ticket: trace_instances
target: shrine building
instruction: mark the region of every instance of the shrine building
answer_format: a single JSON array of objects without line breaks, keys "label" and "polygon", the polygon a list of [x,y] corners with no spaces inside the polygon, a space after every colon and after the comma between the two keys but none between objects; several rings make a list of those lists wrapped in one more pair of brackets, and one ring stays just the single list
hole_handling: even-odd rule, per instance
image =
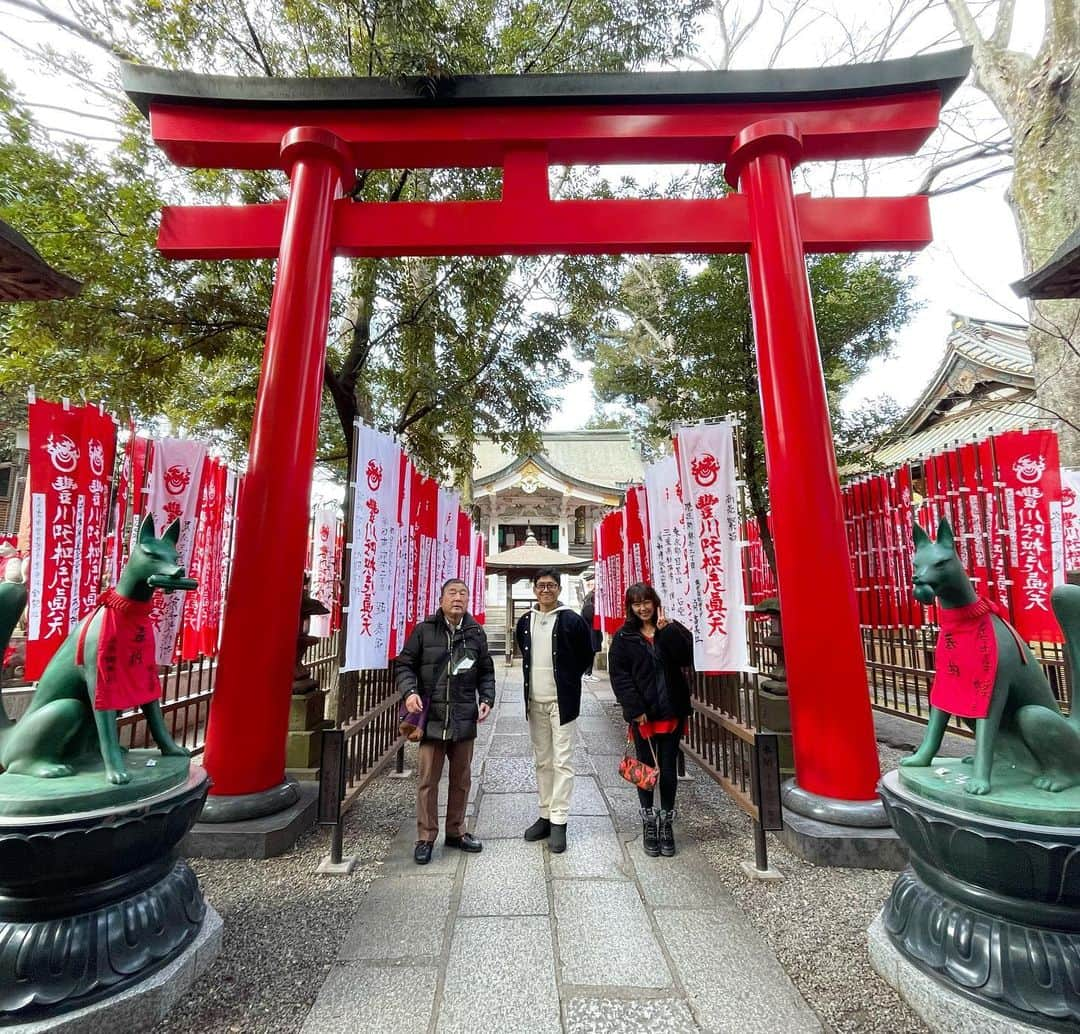
[{"label": "shrine building", "polygon": [[574,556],[592,557],[593,527],[608,512],[622,505],[626,486],[643,480],[644,464],[637,447],[626,430],[579,430],[543,433],[541,449],[528,455],[515,456],[486,436],[476,441],[473,477],[473,515],[476,526],[487,537],[489,555],[524,544],[530,527],[540,545]]}]

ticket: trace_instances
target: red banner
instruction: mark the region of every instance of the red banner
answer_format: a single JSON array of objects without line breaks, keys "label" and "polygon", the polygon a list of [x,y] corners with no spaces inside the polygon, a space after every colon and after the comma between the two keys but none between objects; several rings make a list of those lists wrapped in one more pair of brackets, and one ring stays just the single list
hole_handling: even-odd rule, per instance
[{"label": "red banner", "polygon": [[1061,527],[1061,481],[1056,435],[1049,431],[1015,431],[996,436],[994,442],[999,478],[1003,484],[1006,514],[1011,535],[1011,553],[1015,558],[1012,573],[1011,599],[1014,624],[1021,635],[1030,641],[1062,642],[1062,634],[1052,611],[1050,597],[1053,587],[1064,580]]},{"label": "red banner", "polygon": [[648,544],[648,521],[646,495],[644,484],[628,488],[626,495],[624,526],[624,558],[623,563],[627,585],[643,582],[651,583]]},{"label": "red banner", "polygon": [[227,468],[221,461],[210,460],[204,465],[193,550],[188,575],[198,582],[198,588],[185,594],[181,655],[183,660],[192,660],[201,655],[212,656],[216,655],[221,606],[222,562],[222,542],[224,526]]},{"label": "red banner", "polygon": [[81,409],[37,399],[29,407],[29,456],[31,495],[31,539],[26,676],[28,680],[39,678],[49,660],[67,636],[78,608],[78,581],[75,570],[82,565],[75,552],[81,550],[82,510],[84,503],[80,493],[81,459],[86,450]]},{"label": "red banner", "polygon": [[83,408],[83,435],[86,447],[81,463],[80,481],[84,487],[84,511],[82,527],[81,565],[79,589],[79,608],[76,621],[96,608],[101,588],[106,530],[108,522],[110,496],[115,460],[117,427],[113,417],[92,406]]},{"label": "red banner", "polygon": [[411,566],[412,576],[409,589],[411,622],[408,629],[409,634],[416,624],[428,616],[428,600],[439,591],[434,585],[437,575],[438,553],[438,517],[439,487],[436,480],[421,475],[414,469],[411,490],[410,538],[411,544]]},{"label": "red banner", "polygon": [[486,574],[485,551],[485,537],[482,532],[476,531],[473,536],[472,551],[472,565],[471,569],[472,583],[471,595],[474,618],[481,624],[485,624],[486,608]]},{"label": "red banner", "polygon": [[620,628],[625,620],[625,595],[627,586],[623,563],[624,511],[617,510],[604,517],[600,524],[599,545],[600,558],[596,569],[603,568],[602,584],[604,588],[601,618],[601,628],[606,633],[612,634]]}]

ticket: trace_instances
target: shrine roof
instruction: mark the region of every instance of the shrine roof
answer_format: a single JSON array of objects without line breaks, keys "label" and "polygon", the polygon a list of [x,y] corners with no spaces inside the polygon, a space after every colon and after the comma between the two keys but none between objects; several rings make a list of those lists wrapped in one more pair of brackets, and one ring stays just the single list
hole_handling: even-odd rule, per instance
[{"label": "shrine roof", "polygon": [[480,485],[493,481],[531,459],[545,466],[553,476],[561,476],[567,481],[606,490],[619,489],[630,483],[644,479],[644,465],[639,452],[627,432],[622,430],[580,430],[564,432],[547,432],[542,435],[542,451],[533,456],[516,456],[491,439],[481,438],[475,443],[473,484]]},{"label": "shrine roof", "polygon": [[67,298],[78,294],[82,286],[80,282],[61,273],[48,264],[25,238],[12,227],[0,219],[0,302],[51,300]]},{"label": "shrine roof", "polygon": [[230,107],[295,108],[424,108],[458,106],[608,105],[765,102],[795,99],[802,101],[855,99],[937,89],[944,102],[962,82],[970,67],[970,47],[879,62],[800,69],[551,74],[545,75],[453,75],[382,77],[265,78],[204,75],[125,63],[121,66],[124,89],[145,116],[153,103]]},{"label": "shrine roof", "polygon": [[1009,386],[1018,391],[1031,391],[1034,386],[1032,357],[1027,341],[1026,325],[978,319],[954,315],[942,358],[923,392],[895,429],[897,435],[913,435],[941,421],[943,417],[964,406],[964,398],[970,398],[974,407],[983,392],[993,390],[998,386]]},{"label": "shrine roof", "polygon": [[1044,265],[1012,284],[1015,292],[1021,297],[1036,299],[1071,298],[1080,298],[1080,226],[1066,238]]}]

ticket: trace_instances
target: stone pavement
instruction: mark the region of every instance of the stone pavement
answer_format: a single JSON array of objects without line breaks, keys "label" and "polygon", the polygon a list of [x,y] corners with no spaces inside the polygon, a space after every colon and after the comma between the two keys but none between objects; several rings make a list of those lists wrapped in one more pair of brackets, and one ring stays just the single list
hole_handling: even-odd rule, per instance
[{"label": "stone pavement", "polygon": [[407,815],[378,877],[368,891],[302,1029],[302,1034],[385,1031],[389,1034],[557,1034],[634,1034],[823,1032],[822,1025],[695,846],[676,830],[677,857],[649,859],[641,850],[637,794],[616,773],[626,732],[600,701],[611,696],[606,682],[586,685],[574,756],[576,775],[566,854],[552,855],[543,843],[525,843],[521,834],[537,815],[535,779],[522,698],[520,666],[508,669],[498,663],[499,699],[477,742],[469,810],[473,831],[485,842],[482,854],[468,855],[436,845],[431,864],[419,868],[412,861],[416,822]]}]

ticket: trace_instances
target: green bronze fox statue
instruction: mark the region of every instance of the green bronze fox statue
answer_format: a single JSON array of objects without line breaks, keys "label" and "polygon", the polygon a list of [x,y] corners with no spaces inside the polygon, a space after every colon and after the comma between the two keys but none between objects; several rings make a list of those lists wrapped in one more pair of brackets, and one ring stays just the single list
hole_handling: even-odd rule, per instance
[{"label": "green bronze fox statue", "polygon": [[[197,588],[178,563],[179,522],[173,522],[159,539],[155,536],[152,516],[143,520],[135,547],[114,588],[104,593],[98,607],[77,625],[52,658],[40,678],[26,713],[14,723],[0,705],[0,763],[6,772],[53,779],[75,774],[74,760],[97,749],[104,764],[105,778],[114,785],[130,782],[118,736],[117,717],[120,710],[140,706],[162,755],[185,756],[189,753],[172,739],[163,720],[155,659],[155,642],[149,614],[153,592]],[[0,655],[26,601],[25,586],[0,594]]]},{"label": "green bronze fox statue", "polygon": [[[937,601],[941,625],[936,652],[936,668],[928,727],[917,752],[900,762],[904,767],[929,766],[940,747],[950,716],[956,714],[975,730],[975,748],[972,773],[963,788],[971,795],[989,794],[994,755],[1008,747],[1010,756],[1037,772],[1032,781],[1036,788],[1056,793],[1080,784],[1080,708],[1074,705],[1068,718],[1063,716],[1042,669],[1026,643],[990,602],[978,598],[956,552],[953,532],[947,520],[941,520],[935,542],[918,525],[914,526],[914,595],[925,606]],[[1065,636],[1072,671],[1080,673],[1080,585],[1059,585],[1052,592],[1052,607]]]}]

